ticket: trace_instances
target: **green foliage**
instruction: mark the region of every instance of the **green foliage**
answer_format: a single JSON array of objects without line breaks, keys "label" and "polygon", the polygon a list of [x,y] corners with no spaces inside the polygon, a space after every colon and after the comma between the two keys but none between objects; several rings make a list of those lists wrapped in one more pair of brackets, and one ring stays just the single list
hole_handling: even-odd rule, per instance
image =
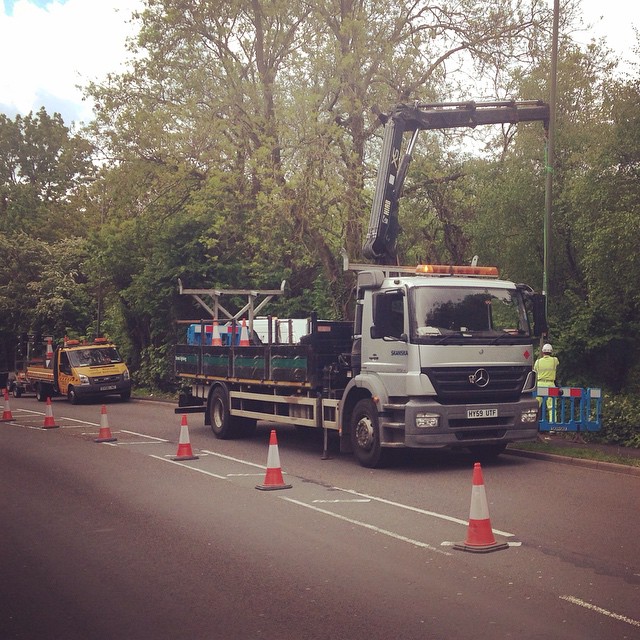
[{"label": "green foliage", "polygon": [[174,392],[177,388],[173,373],[172,346],[166,344],[159,347],[150,346],[143,349],[141,355],[139,365],[133,375],[133,380],[134,387],[141,387],[155,390],[159,390],[166,393]]},{"label": "green foliage", "polygon": [[77,192],[91,177],[95,170],[91,157],[92,147],[86,139],[77,134],[72,134],[64,124],[60,115],[49,116],[43,108],[36,114],[30,114],[25,117],[17,116],[13,122],[0,113],[0,231],[7,233],[23,231],[33,237],[49,241],[81,233],[86,222],[76,197]]},{"label": "green foliage", "polygon": [[636,395],[619,395],[605,394],[603,401],[603,422],[601,430],[590,435],[590,440],[616,444],[627,447],[640,448],[640,398]]}]

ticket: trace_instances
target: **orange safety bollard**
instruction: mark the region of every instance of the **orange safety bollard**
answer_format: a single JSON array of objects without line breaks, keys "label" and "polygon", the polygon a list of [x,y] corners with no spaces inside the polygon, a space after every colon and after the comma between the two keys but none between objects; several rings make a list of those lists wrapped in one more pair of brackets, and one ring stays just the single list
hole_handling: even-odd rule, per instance
[{"label": "orange safety bollard", "polygon": [[275,430],[271,430],[267,462],[267,468],[263,485],[257,485],[256,488],[260,490],[268,490],[287,489],[293,486],[284,482],[283,476],[280,464],[276,432]]},{"label": "orange safety bollard", "polygon": [[507,543],[497,543],[492,530],[482,473],[481,466],[478,462],[474,464],[471,503],[467,537],[464,543],[458,543],[454,545],[454,549],[478,553],[484,553],[509,548]]}]

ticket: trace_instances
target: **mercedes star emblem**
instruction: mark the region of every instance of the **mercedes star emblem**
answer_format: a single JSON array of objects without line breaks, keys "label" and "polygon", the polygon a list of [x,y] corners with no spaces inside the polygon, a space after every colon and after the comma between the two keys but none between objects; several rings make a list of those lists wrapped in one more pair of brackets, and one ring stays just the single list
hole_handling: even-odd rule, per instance
[{"label": "mercedes star emblem", "polygon": [[489,383],[489,374],[487,370],[482,368],[477,370],[469,376],[469,382],[476,385],[478,387],[482,388],[486,387]]}]

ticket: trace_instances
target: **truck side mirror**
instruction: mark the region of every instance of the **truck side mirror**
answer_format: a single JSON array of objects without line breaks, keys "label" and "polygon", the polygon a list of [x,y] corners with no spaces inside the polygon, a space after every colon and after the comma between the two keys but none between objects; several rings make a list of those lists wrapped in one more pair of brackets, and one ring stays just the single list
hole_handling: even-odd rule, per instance
[{"label": "truck side mirror", "polygon": [[532,309],[534,324],[534,336],[539,337],[548,333],[548,327],[546,313],[546,296],[542,294],[533,294],[531,298],[532,300]]}]

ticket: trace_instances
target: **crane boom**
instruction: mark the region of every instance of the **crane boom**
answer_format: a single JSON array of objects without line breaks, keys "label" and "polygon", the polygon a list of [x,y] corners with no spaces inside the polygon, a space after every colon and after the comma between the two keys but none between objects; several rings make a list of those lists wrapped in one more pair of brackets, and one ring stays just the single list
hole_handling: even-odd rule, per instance
[{"label": "crane boom", "polygon": [[[414,146],[420,130],[442,129],[468,127],[473,128],[480,125],[541,121],[547,131],[550,116],[549,105],[539,100],[525,101],[456,102],[446,103],[416,103],[412,106],[400,104],[393,108],[389,114],[378,114],[385,127],[378,171],[368,230],[363,249],[364,256],[381,264],[396,264],[396,242],[400,229],[398,218],[398,209],[404,181],[411,160]],[[412,135],[403,152],[402,147],[405,132]]]}]

